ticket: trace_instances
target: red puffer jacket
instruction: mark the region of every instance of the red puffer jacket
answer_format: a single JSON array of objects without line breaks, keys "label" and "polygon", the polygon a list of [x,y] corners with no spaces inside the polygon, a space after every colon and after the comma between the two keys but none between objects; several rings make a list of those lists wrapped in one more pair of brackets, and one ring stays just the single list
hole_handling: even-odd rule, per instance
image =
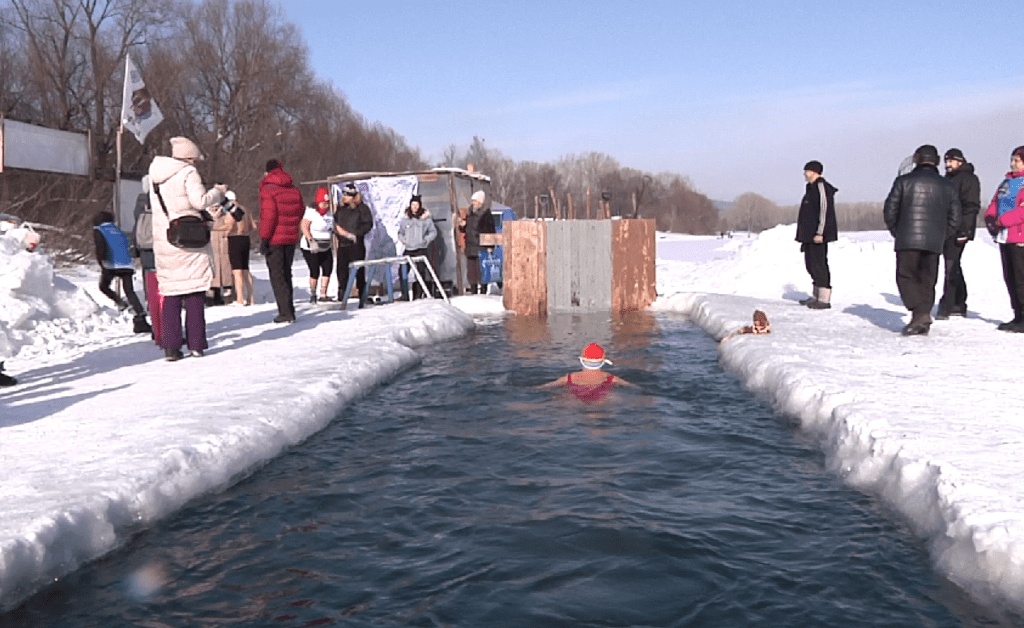
[{"label": "red puffer jacket", "polygon": [[294,187],[291,176],[282,169],[278,168],[266,174],[260,183],[260,218],[259,233],[261,240],[269,240],[271,245],[285,245],[298,243],[300,236],[299,225],[305,209],[300,190]]}]

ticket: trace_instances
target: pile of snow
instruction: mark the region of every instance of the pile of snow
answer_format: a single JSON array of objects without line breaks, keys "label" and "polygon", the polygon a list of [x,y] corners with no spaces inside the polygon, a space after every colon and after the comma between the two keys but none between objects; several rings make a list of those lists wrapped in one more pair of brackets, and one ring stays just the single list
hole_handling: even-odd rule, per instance
[{"label": "pile of snow", "polygon": [[91,324],[103,326],[103,321],[90,321],[90,317],[99,312],[99,307],[90,296],[66,279],[54,275],[53,264],[49,257],[39,252],[30,252],[26,250],[20,234],[15,229],[0,235],[0,358],[10,357],[32,343],[42,350],[56,350],[55,343],[59,345],[69,326],[87,330]]}]

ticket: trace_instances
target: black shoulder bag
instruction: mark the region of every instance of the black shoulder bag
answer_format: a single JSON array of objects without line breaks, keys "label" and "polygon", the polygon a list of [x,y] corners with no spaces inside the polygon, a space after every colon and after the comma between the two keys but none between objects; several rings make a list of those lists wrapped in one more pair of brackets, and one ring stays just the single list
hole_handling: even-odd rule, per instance
[{"label": "black shoulder bag", "polygon": [[189,215],[170,220],[166,205],[160,192],[159,185],[154,185],[154,189],[164,212],[170,221],[166,234],[168,242],[176,247],[186,249],[200,249],[209,244],[211,237],[209,227],[201,217]]}]

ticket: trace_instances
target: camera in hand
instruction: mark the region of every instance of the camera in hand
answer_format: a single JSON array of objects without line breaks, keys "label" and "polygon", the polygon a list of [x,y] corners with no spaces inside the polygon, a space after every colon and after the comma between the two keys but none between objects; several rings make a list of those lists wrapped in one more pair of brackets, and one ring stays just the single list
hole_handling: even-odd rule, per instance
[{"label": "camera in hand", "polygon": [[221,200],[220,205],[224,213],[229,215],[237,222],[241,221],[244,215],[244,211],[235,201],[235,196],[232,192],[228,192],[224,199]]}]

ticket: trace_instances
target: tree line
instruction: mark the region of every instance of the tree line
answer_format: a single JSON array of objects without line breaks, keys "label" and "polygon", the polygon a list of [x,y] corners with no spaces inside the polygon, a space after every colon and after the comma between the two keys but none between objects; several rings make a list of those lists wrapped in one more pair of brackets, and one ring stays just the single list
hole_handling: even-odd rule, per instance
[{"label": "tree line", "polygon": [[[795,224],[799,210],[799,205],[781,206],[762,196],[752,192],[747,192],[737,197],[721,214],[720,228],[724,231],[745,231],[757,233],[781,224]],[[837,225],[840,231],[886,230],[883,216],[883,204],[879,202],[837,203],[836,208]]]},{"label": "tree line", "polygon": [[655,219],[658,230],[705,234],[750,226],[757,230],[772,221],[791,222],[795,219],[757,195],[745,194],[724,214],[682,174],[652,174],[621,165],[611,156],[595,152],[564,156],[552,163],[513,160],[476,136],[461,153],[452,143],[433,164],[392,128],[364,119],[335,86],[316,76],[309,61],[308,48],[295,25],[288,22],[278,4],[267,0],[11,0],[0,11],[0,114],[9,119],[92,134],[94,176],[86,178],[11,171],[0,174],[0,210],[59,229],[47,238],[49,250],[88,251],[90,218],[97,209],[110,207],[126,54],[131,54],[165,119],[140,145],[131,134],[124,135],[122,173],[127,177],[143,175],[154,155],[168,153],[168,138],[181,134],[194,140],[208,158],[199,165],[205,180],[227,182],[247,207],[256,209],[258,184],[268,157],[281,158],[297,182],[350,171],[407,171],[436,166],[473,167],[492,178],[492,197],[514,208],[519,216],[533,216],[536,207],[542,216],[564,215],[570,196],[581,217],[589,189],[593,206],[604,196],[614,215]]}]

